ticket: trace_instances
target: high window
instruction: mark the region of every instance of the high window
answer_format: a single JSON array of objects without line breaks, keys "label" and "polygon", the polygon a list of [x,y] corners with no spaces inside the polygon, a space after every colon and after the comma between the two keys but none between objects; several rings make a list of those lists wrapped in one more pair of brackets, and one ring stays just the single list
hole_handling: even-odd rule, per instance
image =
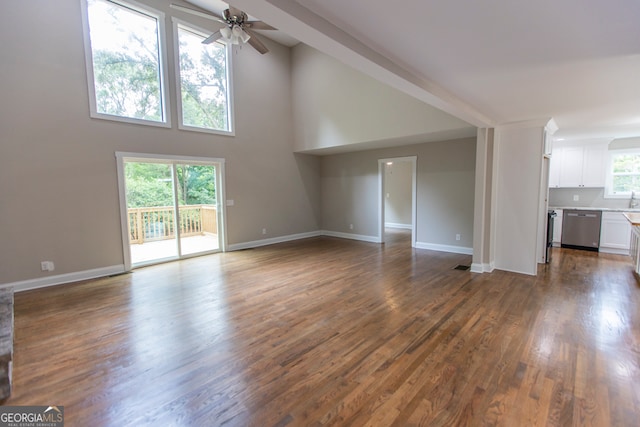
[{"label": "high window", "polygon": [[228,66],[228,50],[227,45],[217,42],[209,44],[201,44],[208,35],[188,26],[175,22],[174,29],[177,39],[178,65],[179,111],[180,127],[184,129],[207,131],[219,133],[231,133],[232,129],[231,123]]},{"label": "high window", "polygon": [[87,0],[86,4],[85,41],[92,116],[111,119],[169,126],[164,73],[163,36],[163,14],[134,2],[123,2],[112,0]]},{"label": "high window", "polygon": [[609,160],[609,166],[607,170],[607,194],[610,196],[622,196],[626,197],[630,196],[632,191],[640,194],[640,149],[634,150],[616,150],[610,151]]}]

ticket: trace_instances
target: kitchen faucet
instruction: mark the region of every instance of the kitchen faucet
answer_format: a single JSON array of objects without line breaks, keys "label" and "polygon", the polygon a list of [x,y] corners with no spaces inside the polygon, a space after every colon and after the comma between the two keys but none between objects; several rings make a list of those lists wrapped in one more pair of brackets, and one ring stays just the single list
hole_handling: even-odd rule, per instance
[{"label": "kitchen faucet", "polygon": [[629,205],[630,208],[634,208],[638,207],[639,203],[637,199],[635,197],[635,191],[632,191],[631,193],[631,197]]}]

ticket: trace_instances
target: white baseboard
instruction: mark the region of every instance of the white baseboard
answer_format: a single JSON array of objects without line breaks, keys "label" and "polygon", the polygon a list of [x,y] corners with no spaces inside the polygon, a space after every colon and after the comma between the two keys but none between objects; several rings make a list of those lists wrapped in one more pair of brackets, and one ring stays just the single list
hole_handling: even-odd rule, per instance
[{"label": "white baseboard", "polygon": [[[629,249],[614,248],[604,247],[601,246],[599,249],[599,252],[623,255],[629,255]],[[561,247],[561,243],[559,242],[553,242],[552,246],[555,248],[556,247]]]},{"label": "white baseboard", "polygon": [[342,238],[367,242],[374,243],[381,243],[382,241],[380,237],[376,236],[371,236],[348,233],[331,231],[324,230],[321,231],[321,235],[325,236]]},{"label": "white baseboard", "polygon": [[413,224],[407,224],[395,223],[385,222],[385,227],[390,228],[406,229],[410,230],[413,228],[412,225]]},{"label": "white baseboard", "polygon": [[476,273],[489,273],[493,271],[493,268],[491,264],[487,263],[472,263],[471,266],[470,271]]},{"label": "white baseboard", "polygon": [[[70,273],[49,276],[33,279],[0,284],[0,288],[11,287],[17,292],[47,287],[108,276],[125,272],[125,266],[124,268],[124,264]],[[380,239],[376,237],[362,236],[352,234],[331,232],[318,230],[313,232],[302,233],[260,240],[229,245],[227,250],[231,251],[263,246],[307,238],[321,236],[325,235],[380,243]]]},{"label": "white baseboard", "polygon": [[301,233],[271,238],[228,245],[227,248],[228,251],[234,251],[270,245],[274,244],[287,242],[296,240],[320,236],[324,233],[320,231],[315,231],[313,232]]},{"label": "white baseboard", "polygon": [[424,249],[437,251],[470,255],[474,254],[473,253],[473,248],[449,245],[434,244],[432,243],[416,242],[416,248],[420,249]]},{"label": "white baseboard", "polygon": [[112,275],[125,272],[124,264],[112,266],[76,272],[32,279],[3,284],[0,285],[1,288],[9,287],[13,287],[15,292],[23,291],[58,285]]},{"label": "white baseboard", "polygon": [[531,272],[508,268],[502,267],[493,267],[501,271],[505,271],[507,272],[521,274],[531,276],[536,276],[538,267],[540,265],[537,263],[535,263],[535,271]]},{"label": "white baseboard", "polygon": [[[64,274],[43,277],[39,278],[20,281],[10,283],[0,284],[0,288],[9,287],[13,287],[15,292],[30,290],[107,276],[124,273],[125,269],[124,264]],[[228,245],[227,250],[234,251],[252,248],[320,236],[327,236],[367,242],[372,243],[381,243],[380,237],[324,230],[320,230],[311,232],[302,233],[259,240]],[[473,249],[464,247],[424,243],[417,242],[415,247],[419,249],[426,249],[454,253],[472,255]],[[483,271],[491,271],[494,269],[490,266],[482,265]],[[472,272],[476,268],[474,263],[471,268]]]},{"label": "white baseboard", "polygon": [[630,252],[629,249],[613,248],[604,247],[600,247],[598,252],[625,255],[629,255]]}]

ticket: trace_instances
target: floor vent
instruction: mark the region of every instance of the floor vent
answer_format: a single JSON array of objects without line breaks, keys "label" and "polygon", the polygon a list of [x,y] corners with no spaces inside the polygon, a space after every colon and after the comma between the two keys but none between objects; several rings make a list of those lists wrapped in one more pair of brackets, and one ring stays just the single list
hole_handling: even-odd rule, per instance
[{"label": "floor vent", "polygon": [[470,266],[464,265],[458,265],[452,268],[455,270],[457,270],[466,271],[470,269]]}]

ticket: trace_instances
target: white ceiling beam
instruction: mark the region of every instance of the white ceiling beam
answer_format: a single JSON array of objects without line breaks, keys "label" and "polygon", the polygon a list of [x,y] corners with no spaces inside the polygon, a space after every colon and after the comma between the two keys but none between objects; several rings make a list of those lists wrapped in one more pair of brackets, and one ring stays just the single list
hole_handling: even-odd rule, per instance
[{"label": "white ceiling beam", "polygon": [[494,127],[496,124],[494,120],[434,82],[427,79],[418,77],[362,43],[336,26],[293,0],[234,0],[234,6],[242,9],[306,44],[341,61],[357,70],[409,95],[450,114],[476,127]]}]

